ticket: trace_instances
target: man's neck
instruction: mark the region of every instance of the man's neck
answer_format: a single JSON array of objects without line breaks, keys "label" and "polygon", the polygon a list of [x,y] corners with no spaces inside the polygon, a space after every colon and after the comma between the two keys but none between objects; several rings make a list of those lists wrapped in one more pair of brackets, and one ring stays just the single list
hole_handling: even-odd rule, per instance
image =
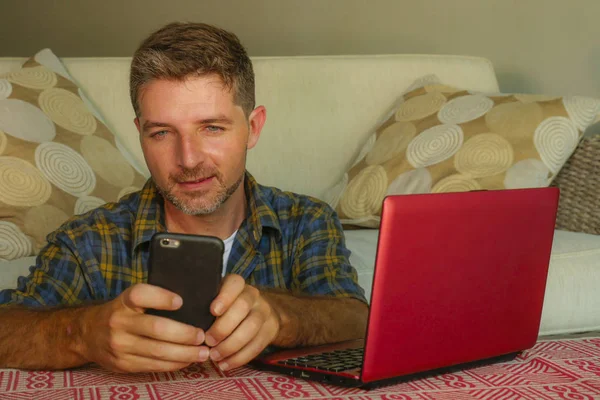
[{"label": "man's neck", "polygon": [[245,195],[244,184],[242,183],[226,202],[221,205],[215,212],[207,215],[189,215],[184,213],[168,201],[164,201],[165,221],[168,232],[178,233],[216,236],[223,240],[231,236],[239,227],[243,221],[246,215],[247,204]]}]

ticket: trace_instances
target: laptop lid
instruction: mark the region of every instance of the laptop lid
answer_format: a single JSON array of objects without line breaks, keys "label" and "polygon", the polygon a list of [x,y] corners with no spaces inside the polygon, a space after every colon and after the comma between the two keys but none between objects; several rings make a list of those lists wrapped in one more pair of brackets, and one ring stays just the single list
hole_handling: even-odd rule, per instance
[{"label": "laptop lid", "polygon": [[389,196],[384,200],[378,245],[361,381],[368,382],[421,372],[520,351],[533,346],[538,334],[554,230],[559,191],[555,188],[524,189],[434,194]]}]

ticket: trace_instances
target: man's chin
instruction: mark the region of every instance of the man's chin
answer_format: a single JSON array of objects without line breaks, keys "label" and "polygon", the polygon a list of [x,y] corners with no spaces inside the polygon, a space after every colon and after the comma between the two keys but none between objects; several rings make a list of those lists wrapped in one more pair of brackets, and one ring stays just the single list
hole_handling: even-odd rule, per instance
[{"label": "man's chin", "polygon": [[219,206],[213,201],[208,202],[204,201],[203,202],[191,201],[187,201],[180,198],[176,198],[170,202],[178,209],[184,213],[188,215],[203,215],[210,214],[216,210]]}]

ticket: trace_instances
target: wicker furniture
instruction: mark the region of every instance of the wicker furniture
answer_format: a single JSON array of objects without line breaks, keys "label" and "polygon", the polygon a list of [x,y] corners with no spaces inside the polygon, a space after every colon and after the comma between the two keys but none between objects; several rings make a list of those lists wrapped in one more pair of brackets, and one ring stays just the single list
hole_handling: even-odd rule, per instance
[{"label": "wicker furniture", "polygon": [[584,137],[578,147],[557,176],[552,185],[560,188],[561,192],[556,227],[558,229],[600,235],[600,133],[589,137]]}]

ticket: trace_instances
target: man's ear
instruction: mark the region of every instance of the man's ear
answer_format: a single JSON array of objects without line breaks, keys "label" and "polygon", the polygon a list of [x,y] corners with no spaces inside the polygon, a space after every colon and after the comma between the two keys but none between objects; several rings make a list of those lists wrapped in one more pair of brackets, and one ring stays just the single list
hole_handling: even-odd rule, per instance
[{"label": "man's ear", "polygon": [[261,132],[264,125],[266,121],[266,108],[262,105],[255,108],[250,115],[249,120],[249,134],[247,148],[252,149],[257,143]]},{"label": "man's ear", "polygon": [[143,139],[142,133],[142,129],[140,121],[138,117],[135,117],[133,121],[137,129],[139,134],[138,137],[140,144],[142,144],[142,137]]}]

